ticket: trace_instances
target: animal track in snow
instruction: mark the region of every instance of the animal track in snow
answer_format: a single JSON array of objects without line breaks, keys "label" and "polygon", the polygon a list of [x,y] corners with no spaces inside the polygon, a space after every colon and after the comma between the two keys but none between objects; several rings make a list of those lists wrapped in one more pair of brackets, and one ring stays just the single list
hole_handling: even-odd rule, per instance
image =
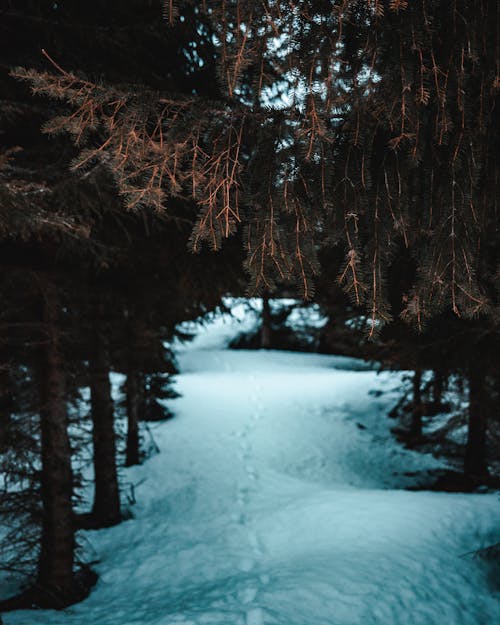
[{"label": "animal track in snow", "polygon": [[249,465],[246,465],[245,468],[247,474],[250,480],[255,480],[258,478],[258,474],[256,470],[253,466]]}]

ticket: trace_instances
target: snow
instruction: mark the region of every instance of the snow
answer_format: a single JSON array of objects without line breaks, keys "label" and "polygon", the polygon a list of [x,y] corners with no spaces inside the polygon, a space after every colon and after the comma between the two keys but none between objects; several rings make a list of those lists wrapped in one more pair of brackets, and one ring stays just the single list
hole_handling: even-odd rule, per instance
[{"label": "snow", "polygon": [[386,414],[395,401],[402,374],[383,372],[354,359],[323,355],[224,349],[229,339],[249,321],[243,306],[234,316],[214,317],[191,343],[177,346],[180,371],[176,387],[183,397],[168,404],[176,411],[176,418],[153,428],[161,452],[143,465],[126,471],[126,480],[138,485],[134,518],[110,529],[85,533],[85,538],[99,556],[99,583],[86,601],[62,611],[23,611],[4,615],[4,625],[340,625],[493,625],[500,622],[500,604],[483,562],[462,555],[499,540],[500,508],[497,494],[452,494],[403,490],[417,479],[404,474],[444,466],[432,456],[405,450],[394,441]]}]

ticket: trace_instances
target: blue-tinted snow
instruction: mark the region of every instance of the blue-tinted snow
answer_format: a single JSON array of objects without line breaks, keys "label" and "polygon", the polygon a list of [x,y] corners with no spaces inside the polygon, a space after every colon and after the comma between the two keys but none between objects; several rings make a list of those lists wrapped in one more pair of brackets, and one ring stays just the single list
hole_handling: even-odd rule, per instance
[{"label": "blue-tinted snow", "polygon": [[356,360],[308,354],[224,350],[229,338],[244,325],[256,322],[242,308],[235,310],[235,317],[215,318],[192,343],[179,348],[180,377],[176,388],[183,396],[171,403],[178,417],[154,429],[161,452],[144,465],[127,471],[127,479],[135,483],[145,480],[137,490],[138,503],[134,510],[135,518],[115,528],[85,534],[100,557],[100,582],[87,600],[64,611],[21,612],[5,615],[5,625],[490,625],[500,622],[500,605],[480,562],[460,555],[499,540],[500,508],[497,494],[473,495],[401,491],[412,479],[403,473],[441,466],[433,457],[402,449],[391,437],[386,411],[395,403],[399,374],[378,373]]}]

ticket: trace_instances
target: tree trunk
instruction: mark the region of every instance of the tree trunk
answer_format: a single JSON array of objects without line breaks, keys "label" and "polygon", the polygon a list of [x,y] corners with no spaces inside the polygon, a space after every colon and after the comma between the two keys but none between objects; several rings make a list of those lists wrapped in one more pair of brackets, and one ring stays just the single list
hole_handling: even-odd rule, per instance
[{"label": "tree trunk", "polygon": [[271,325],[271,318],[270,301],[269,294],[266,290],[262,297],[262,305],[261,328],[261,343],[260,347],[263,349],[270,349],[271,347],[272,330]]},{"label": "tree trunk", "polygon": [[421,389],[422,373],[420,369],[415,369],[413,379],[413,397],[410,434],[414,438],[421,438],[422,434],[422,402]]},{"label": "tree trunk", "polygon": [[435,370],[434,373],[432,387],[432,399],[434,404],[438,407],[442,404],[442,400],[445,383],[443,372],[439,370]]},{"label": "tree trunk", "polygon": [[469,377],[469,413],[468,432],[465,455],[464,466],[464,471],[467,476],[474,478],[483,478],[488,476],[488,467],[486,457],[486,443],[488,399],[485,387],[486,383],[486,378],[483,371],[479,367],[475,367],[470,370]]},{"label": "tree trunk", "polygon": [[65,381],[65,366],[60,347],[59,312],[59,302],[56,286],[47,280],[43,294],[43,318],[46,335],[42,351],[40,378],[41,459],[42,463],[41,482],[41,495],[43,510],[41,545],[38,567],[37,585],[40,591],[40,603],[52,607],[60,607],[71,603],[75,588],[73,568],[74,560],[74,530],[73,526],[71,450],[67,427],[68,421]]},{"label": "tree trunk", "polygon": [[140,463],[139,446],[139,417],[142,393],[141,392],[141,376],[131,361],[129,365],[129,370],[127,376],[126,389],[127,393],[126,398],[128,427],[127,432],[127,436],[126,459],[125,466],[132,466]]},{"label": "tree trunk", "polygon": [[10,380],[9,366],[7,363],[0,365],[0,453],[7,444],[9,428],[12,416],[13,403],[12,398],[12,390]]},{"label": "tree trunk", "polygon": [[119,523],[121,519],[120,508],[120,499],[116,463],[116,452],[114,424],[114,408],[111,393],[109,374],[110,367],[107,340],[99,325],[97,320],[94,328],[93,343],[89,363],[93,435],[95,486],[92,519],[97,527],[107,527]]}]

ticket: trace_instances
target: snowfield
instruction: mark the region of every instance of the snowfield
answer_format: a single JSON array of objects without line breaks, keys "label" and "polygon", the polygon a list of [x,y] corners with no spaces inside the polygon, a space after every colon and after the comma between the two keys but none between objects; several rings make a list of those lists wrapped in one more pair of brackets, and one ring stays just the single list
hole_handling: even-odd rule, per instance
[{"label": "snowfield", "polygon": [[99,582],[87,600],[63,611],[24,611],[4,615],[4,625],[495,625],[500,622],[499,591],[486,564],[465,554],[500,540],[500,508],[498,494],[454,494],[406,491],[417,479],[406,474],[444,466],[433,457],[402,449],[390,434],[391,421],[385,415],[395,402],[400,374],[380,373],[359,361],[341,357],[281,352],[229,351],[224,345],[246,322],[241,310],[239,320],[220,317],[204,327],[192,343],[179,348],[178,399],[169,402],[177,417],[154,427],[154,436],[162,452],[143,465],[126,471],[124,479],[137,485],[134,518],[112,529],[84,533],[99,558]]}]

